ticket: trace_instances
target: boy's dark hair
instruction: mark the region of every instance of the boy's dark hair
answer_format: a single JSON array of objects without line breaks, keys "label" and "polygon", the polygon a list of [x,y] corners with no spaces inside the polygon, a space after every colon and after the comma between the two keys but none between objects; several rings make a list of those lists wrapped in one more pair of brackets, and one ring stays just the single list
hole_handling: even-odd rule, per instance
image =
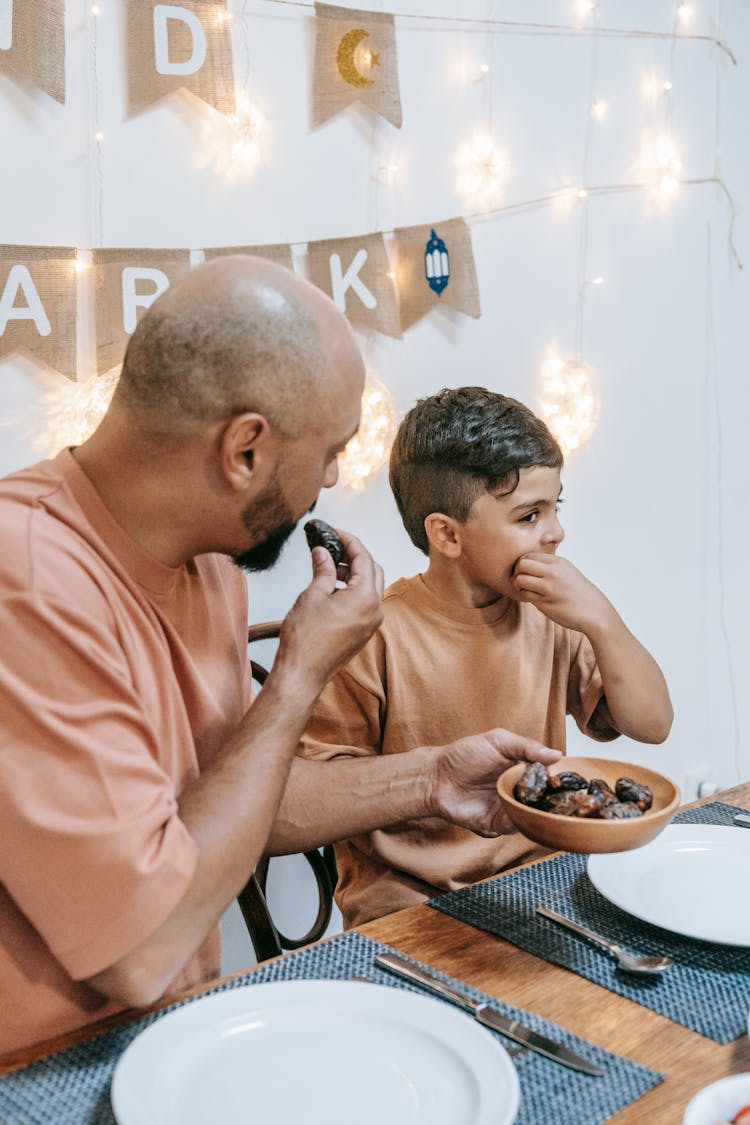
[{"label": "boy's dark hair", "polygon": [[389,474],[390,484],[406,530],[415,545],[429,556],[429,542],[423,525],[427,515],[437,511],[465,523],[476,498],[489,491],[511,493],[518,486],[520,469],[539,466],[558,468],[564,463],[561,449],[545,424],[520,402],[481,387],[463,387],[443,390],[417,402],[400,423],[391,452]]}]

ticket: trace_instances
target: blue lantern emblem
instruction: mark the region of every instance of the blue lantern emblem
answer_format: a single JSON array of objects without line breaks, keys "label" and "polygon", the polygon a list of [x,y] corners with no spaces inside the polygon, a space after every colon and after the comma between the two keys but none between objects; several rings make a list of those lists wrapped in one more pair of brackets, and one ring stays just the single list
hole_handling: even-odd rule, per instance
[{"label": "blue lantern emblem", "polygon": [[448,285],[450,278],[449,254],[446,245],[433,228],[430,237],[425,246],[424,260],[425,264],[425,277],[431,289],[439,296]]}]

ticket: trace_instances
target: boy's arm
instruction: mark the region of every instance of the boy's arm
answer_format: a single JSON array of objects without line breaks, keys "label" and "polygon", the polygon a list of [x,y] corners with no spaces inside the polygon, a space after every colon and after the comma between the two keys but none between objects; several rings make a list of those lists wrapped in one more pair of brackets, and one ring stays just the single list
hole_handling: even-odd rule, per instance
[{"label": "boy's arm", "polygon": [[520,601],[529,602],[558,624],[585,634],[592,645],[602,680],[608,711],[617,730],[635,740],[651,743],[662,743],[669,733],[674,715],[665,679],[655,660],[629,630],[605,595],[566,559],[550,554],[532,553],[518,561],[514,578]]}]

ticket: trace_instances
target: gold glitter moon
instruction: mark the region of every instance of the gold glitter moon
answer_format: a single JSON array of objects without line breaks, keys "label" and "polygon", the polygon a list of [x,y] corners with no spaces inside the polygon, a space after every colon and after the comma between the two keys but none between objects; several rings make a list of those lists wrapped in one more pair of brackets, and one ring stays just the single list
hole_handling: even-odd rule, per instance
[{"label": "gold glitter moon", "polygon": [[[357,28],[347,32],[340,41],[337,50],[337,67],[342,78],[350,85],[362,88],[374,86],[374,80],[365,77],[357,68],[355,61],[355,53],[361,42],[371,34],[365,29]],[[371,65],[380,64],[377,54],[371,53]]]}]

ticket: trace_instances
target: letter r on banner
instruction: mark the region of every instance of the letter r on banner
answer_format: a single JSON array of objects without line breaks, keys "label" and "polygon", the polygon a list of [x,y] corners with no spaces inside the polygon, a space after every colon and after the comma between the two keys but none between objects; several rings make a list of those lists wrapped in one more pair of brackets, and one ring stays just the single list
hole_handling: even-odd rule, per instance
[{"label": "letter r on banner", "polygon": [[358,275],[367,260],[368,254],[366,250],[361,247],[357,252],[346,272],[342,274],[341,256],[337,253],[330,254],[330,265],[332,292],[333,300],[342,312],[346,313],[346,291],[351,287],[368,310],[374,309],[377,305],[377,300]]},{"label": "letter r on banner", "polygon": [[[122,271],[122,295],[123,325],[125,333],[129,335],[134,331],[137,325],[137,308],[148,308],[158,296],[168,288],[169,282],[167,277],[161,270],[144,267],[125,267]],[[139,280],[152,282],[153,290],[147,293],[137,292],[136,285]]]},{"label": "letter r on banner", "polygon": [[[157,4],[153,9],[154,32],[155,64],[157,72],[164,75],[191,75],[199,71],[206,61],[207,47],[206,35],[199,18],[195,13],[183,7],[161,4]],[[168,22],[170,20],[180,20],[188,26],[192,37],[193,51],[189,59],[179,62],[170,60],[169,55]]]},{"label": "letter r on banner", "polygon": [[[33,320],[39,335],[43,337],[49,336],[51,332],[51,325],[29,271],[25,265],[17,264],[11,268],[4,290],[0,299],[0,337],[5,333],[9,320]],[[26,306],[15,306],[15,298],[20,289],[26,300]]]}]

